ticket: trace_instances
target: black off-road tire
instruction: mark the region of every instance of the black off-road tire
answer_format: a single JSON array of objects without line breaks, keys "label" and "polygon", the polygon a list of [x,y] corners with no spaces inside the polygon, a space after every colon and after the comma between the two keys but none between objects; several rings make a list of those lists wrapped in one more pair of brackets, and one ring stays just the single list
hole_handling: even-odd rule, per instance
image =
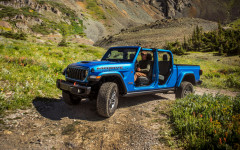
[{"label": "black off-road tire", "polygon": [[183,98],[187,95],[191,93],[194,93],[194,89],[192,83],[185,81],[183,81],[180,86],[180,87],[177,88],[175,95],[177,99],[179,98]]},{"label": "black off-road tire", "polygon": [[117,108],[118,104],[119,91],[118,88],[117,84],[113,82],[107,82],[102,84],[99,90],[97,100],[97,110],[98,114],[104,117],[108,117],[112,116]]},{"label": "black off-road tire", "polygon": [[68,92],[66,91],[62,91],[62,96],[65,103],[69,105],[76,105],[80,103],[81,99],[77,97],[76,97]]}]

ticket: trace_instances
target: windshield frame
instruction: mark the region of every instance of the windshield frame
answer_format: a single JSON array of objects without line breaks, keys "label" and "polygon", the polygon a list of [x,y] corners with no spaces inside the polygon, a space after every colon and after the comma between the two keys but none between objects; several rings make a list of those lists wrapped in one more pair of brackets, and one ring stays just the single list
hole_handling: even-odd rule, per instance
[{"label": "windshield frame", "polygon": [[[101,60],[102,61],[110,61],[125,62],[133,62],[135,59],[137,52],[138,54],[138,50],[139,48],[137,47],[113,47],[109,49],[104,55]],[[134,51],[135,49],[134,57],[131,59],[107,59],[107,58],[110,53],[111,52],[115,50],[130,50],[128,51],[132,50]]]}]

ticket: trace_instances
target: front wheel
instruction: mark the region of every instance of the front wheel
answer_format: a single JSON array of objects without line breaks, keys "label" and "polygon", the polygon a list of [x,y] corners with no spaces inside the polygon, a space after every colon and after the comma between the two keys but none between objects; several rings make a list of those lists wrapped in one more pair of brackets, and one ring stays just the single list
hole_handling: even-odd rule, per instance
[{"label": "front wheel", "polygon": [[68,92],[64,91],[62,91],[62,96],[65,103],[69,105],[76,105],[80,103],[81,99],[77,97],[76,97]]},{"label": "front wheel", "polygon": [[108,117],[112,116],[117,108],[118,104],[119,91],[118,88],[117,84],[113,82],[107,82],[102,84],[99,90],[97,100],[97,108],[98,114],[104,117]]},{"label": "front wheel", "polygon": [[192,83],[185,81],[183,81],[180,86],[181,87],[178,87],[175,94],[176,94],[176,98],[183,98],[189,94],[194,92],[193,86]]}]

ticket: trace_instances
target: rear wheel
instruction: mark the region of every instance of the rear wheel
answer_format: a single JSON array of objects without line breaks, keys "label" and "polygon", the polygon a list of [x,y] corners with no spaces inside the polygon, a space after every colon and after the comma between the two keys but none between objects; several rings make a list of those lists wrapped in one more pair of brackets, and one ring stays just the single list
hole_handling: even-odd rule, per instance
[{"label": "rear wheel", "polygon": [[81,99],[80,98],[73,95],[68,92],[64,91],[62,91],[62,96],[65,103],[69,105],[76,105],[80,103]]},{"label": "rear wheel", "polygon": [[112,116],[117,108],[118,104],[119,91],[118,88],[117,84],[113,82],[107,82],[102,84],[99,90],[97,100],[97,110],[99,114],[100,115],[104,117],[108,117]]},{"label": "rear wheel", "polygon": [[189,94],[194,92],[194,89],[192,83],[185,81],[183,81],[180,86],[181,87],[178,87],[175,94],[176,94],[176,98],[183,98]]}]

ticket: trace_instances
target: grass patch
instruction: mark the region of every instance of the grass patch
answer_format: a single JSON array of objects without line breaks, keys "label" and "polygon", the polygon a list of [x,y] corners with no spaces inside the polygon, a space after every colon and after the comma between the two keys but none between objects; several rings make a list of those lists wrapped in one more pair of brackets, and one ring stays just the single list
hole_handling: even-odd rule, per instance
[{"label": "grass patch", "polygon": [[64,22],[57,23],[52,21],[50,21],[47,19],[42,19],[45,21],[41,24],[32,26],[31,28],[33,32],[40,33],[44,35],[47,35],[51,33],[60,32],[63,36],[72,35],[76,35],[85,36],[85,33],[83,31],[83,25],[79,24],[81,25],[78,24],[74,21],[70,21],[71,23],[70,25]]},{"label": "grass patch", "polygon": [[8,32],[4,32],[0,33],[0,35],[6,37],[6,38],[10,38],[18,40],[26,40],[27,38],[27,34],[23,33],[24,32],[20,33],[15,33],[11,31],[6,31]]},{"label": "grass patch", "polygon": [[214,53],[200,53],[196,52],[194,53],[189,53],[189,55],[185,55],[181,56],[174,55],[174,63],[179,64],[187,64],[200,65],[200,66],[203,71],[203,75],[200,77],[203,82],[201,86],[207,88],[228,89],[234,91],[240,91],[240,57],[236,56],[227,57],[221,56],[214,56]]},{"label": "grass patch", "polygon": [[[69,8],[63,4],[57,2],[49,1],[44,1],[38,0],[39,5],[49,5],[54,8],[55,8],[60,11],[63,15],[62,16],[65,20],[69,20],[69,24],[68,24],[64,22],[60,22],[58,23],[54,21],[51,21],[44,16],[40,14],[33,9],[29,7],[23,7],[18,9],[8,6],[0,5],[0,19],[2,18],[9,17],[10,20],[17,15],[22,15],[26,17],[37,18],[39,18],[44,21],[40,24],[35,25],[30,27],[34,33],[40,33],[44,35],[47,35],[51,33],[55,33],[58,32],[65,36],[68,35],[78,35],[85,36],[85,34],[83,31],[83,21],[77,16],[76,12]],[[20,20],[14,21],[15,20],[10,21],[15,27],[16,22],[19,22]],[[0,30],[9,31],[9,29],[1,27],[0,26]]]},{"label": "grass patch", "polygon": [[83,22],[77,15],[75,11],[69,8],[65,5],[57,2],[52,1],[38,0],[38,3],[42,5],[44,4],[48,4],[62,12],[64,14],[63,18],[68,20],[72,23],[70,25],[64,22],[57,23],[49,20],[48,19],[44,19],[45,23],[40,25],[36,25],[32,27],[32,29],[35,33],[36,32],[43,34],[47,34],[52,33],[55,31],[60,31],[60,32],[63,36],[70,35],[78,35],[85,36],[85,34],[83,31]]},{"label": "grass patch", "polygon": [[74,11],[65,5],[58,2],[46,0],[37,0],[37,1],[39,4],[44,5],[48,4],[55,8],[56,8],[64,14],[65,14],[67,18],[68,18],[68,17],[72,19],[72,18],[76,18],[77,16],[75,12],[76,11]]},{"label": "grass patch", "polygon": [[172,148],[177,147],[177,141],[175,141],[175,137],[173,136],[172,135],[172,126],[170,120],[171,111],[171,107],[173,106],[174,101],[164,100],[162,101],[161,101],[159,105],[153,109],[154,119],[153,118],[152,123],[158,123],[160,127],[159,126],[159,130],[158,135],[159,133],[159,137],[158,139],[160,143],[164,143],[163,144]]},{"label": "grass patch", "polygon": [[239,149],[240,147],[239,140],[240,142],[240,130],[239,126],[240,122],[240,95],[234,98],[229,97],[221,95],[217,95],[214,97],[211,95],[205,95],[201,96],[195,95],[190,95],[183,99],[177,99],[175,103],[172,108],[171,115],[172,120],[175,128],[175,134],[179,136],[183,142],[183,146],[187,149]]},{"label": "grass patch", "polygon": [[90,12],[90,14],[97,17],[97,19],[106,19],[106,17],[104,13],[104,12],[101,7],[98,6],[98,2],[99,4],[98,0],[88,0],[84,1],[86,2],[86,7]]},{"label": "grass patch", "polygon": [[9,17],[13,17],[17,15],[21,15],[21,14],[25,16],[26,17],[40,17],[41,15],[34,10],[31,9],[33,8],[28,7],[24,7],[17,9],[12,7],[1,5],[0,6],[0,18]]},{"label": "grass patch", "polygon": [[229,26],[233,28],[234,29],[239,29],[240,31],[240,19],[238,19],[229,24]]},{"label": "grass patch", "polygon": [[[51,46],[42,44],[42,45],[37,44],[24,41],[1,38],[3,39],[0,43],[1,47],[0,48],[0,116],[3,115],[6,110],[24,109],[31,106],[34,99],[38,97],[41,97],[49,99],[57,99],[62,92],[56,88],[55,83],[58,78],[63,79],[65,78],[61,75],[63,69],[69,65],[69,64],[84,60],[93,60],[98,59],[102,56],[105,51],[104,49],[91,46],[87,46],[86,48],[80,48],[78,44],[72,44],[70,43],[68,47],[59,47],[56,45]],[[92,49],[95,51],[86,51]]]},{"label": "grass patch", "polygon": [[68,124],[68,125],[62,128],[62,135],[71,135],[76,132],[76,129],[75,124]]}]

